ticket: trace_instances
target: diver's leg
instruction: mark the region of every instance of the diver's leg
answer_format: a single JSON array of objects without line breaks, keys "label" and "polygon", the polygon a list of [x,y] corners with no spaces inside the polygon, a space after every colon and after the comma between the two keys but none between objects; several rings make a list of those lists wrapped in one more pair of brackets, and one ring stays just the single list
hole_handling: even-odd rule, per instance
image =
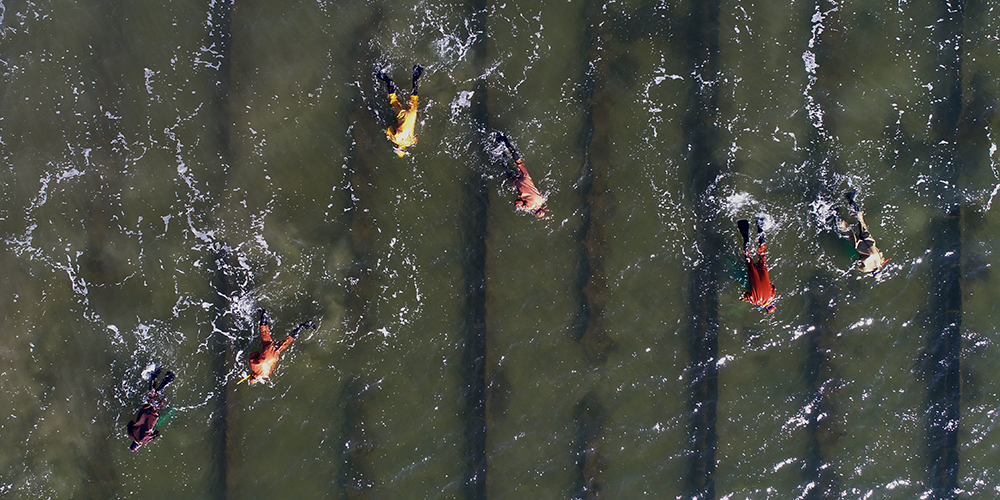
[{"label": "diver's leg", "polygon": [[316,326],[314,322],[310,320],[302,323],[295,328],[293,330],[289,335],[292,339],[297,338],[299,332],[303,329],[316,329]]},{"label": "diver's leg", "polygon": [[763,217],[759,217],[756,219],[756,223],[758,234],[758,254],[762,253],[760,249],[765,247],[765,239],[763,227],[764,219]]},{"label": "diver's leg", "polygon": [[859,238],[863,240],[870,237],[869,228],[864,220],[862,212],[856,213],[859,224]]},{"label": "diver's leg", "polygon": [[744,219],[740,219],[736,222],[743,242],[742,247],[744,253],[746,254],[749,260],[748,246],[749,240],[749,222]]},{"label": "diver's leg", "polygon": [[156,381],[162,371],[162,367],[158,364],[154,364],[154,369],[150,376],[149,381],[149,390],[154,390]]},{"label": "diver's leg", "polygon": [[413,66],[412,83],[412,89],[411,96],[418,96],[419,84],[419,79],[422,74],[424,68],[418,64]]},{"label": "diver's leg", "polygon": [[293,341],[297,336],[296,332],[296,336],[288,335],[276,349],[277,354],[281,354],[284,350],[288,348]]},{"label": "diver's leg", "polygon": [[158,388],[155,390],[158,392],[163,392],[161,391],[175,379],[175,375],[172,371],[168,371],[164,377]]},{"label": "diver's leg", "polygon": [[507,137],[501,132],[497,132],[496,137],[497,141],[504,145],[510,152],[514,161],[517,161],[520,157],[519,153],[509,141]]},{"label": "diver's leg", "polygon": [[259,310],[260,314],[259,329],[263,342],[267,343],[271,342],[270,329],[269,327],[270,319],[265,309],[262,308]]},{"label": "diver's leg", "polygon": [[851,189],[844,195],[851,209],[856,213],[861,212],[855,201],[856,191],[857,190]]},{"label": "diver's leg", "polygon": [[260,334],[266,349],[266,344],[272,343],[272,338],[270,334],[270,328],[268,324],[263,324],[259,326],[260,330]]},{"label": "diver's leg", "polygon": [[392,79],[386,74],[380,70],[375,73],[376,77],[383,81],[387,87],[387,93],[391,95],[396,93],[396,88]]}]

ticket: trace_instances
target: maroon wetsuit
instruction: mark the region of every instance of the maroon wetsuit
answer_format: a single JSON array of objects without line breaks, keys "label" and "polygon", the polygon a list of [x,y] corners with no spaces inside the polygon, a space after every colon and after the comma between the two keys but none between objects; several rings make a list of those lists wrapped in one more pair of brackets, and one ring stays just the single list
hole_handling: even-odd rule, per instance
[{"label": "maroon wetsuit", "polygon": [[156,425],[161,409],[165,406],[166,401],[162,394],[154,390],[151,390],[146,403],[142,406],[137,415],[135,421],[128,422],[127,429],[128,434],[132,437],[133,442],[130,448],[133,451],[144,445],[149,443],[159,437],[160,433],[154,429]]}]

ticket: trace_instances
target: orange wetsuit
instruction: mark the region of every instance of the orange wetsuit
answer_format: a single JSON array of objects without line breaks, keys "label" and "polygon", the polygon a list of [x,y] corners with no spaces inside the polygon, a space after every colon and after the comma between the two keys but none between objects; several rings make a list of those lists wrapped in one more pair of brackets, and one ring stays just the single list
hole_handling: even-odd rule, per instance
[{"label": "orange wetsuit", "polygon": [[390,94],[390,102],[396,115],[397,121],[397,126],[388,128],[386,133],[388,138],[397,146],[394,150],[399,157],[403,157],[406,153],[406,148],[413,146],[417,143],[417,138],[414,132],[417,115],[418,105],[418,95],[410,95],[409,107],[404,107],[398,99],[396,91]]},{"label": "orange wetsuit", "polygon": [[260,332],[263,343],[263,352],[253,352],[250,356],[250,361],[251,375],[249,381],[252,384],[264,379],[268,378],[275,367],[279,356],[291,343],[294,339],[292,335],[287,336],[281,344],[276,347],[271,338],[269,325],[265,324],[260,326]]},{"label": "orange wetsuit", "polygon": [[515,206],[519,209],[527,211],[533,214],[537,217],[543,217],[545,212],[543,206],[546,202],[546,198],[544,198],[536,187],[530,175],[526,169],[521,158],[517,158],[514,163],[518,170],[512,179],[515,187],[520,195],[519,199],[515,201]]},{"label": "orange wetsuit", "polygon": [[744,293],[743,300],[749,301],[752,304],[764,308],[769,312],[773,312],[774,308],[772,303],[776,293],[776,289],[770,281],[765,259],[766,251],[766,245],[759,245],[757,252],[760,259],[755,264],[749,251],[745,253],[747,267],[748,271],[750,290]]}]

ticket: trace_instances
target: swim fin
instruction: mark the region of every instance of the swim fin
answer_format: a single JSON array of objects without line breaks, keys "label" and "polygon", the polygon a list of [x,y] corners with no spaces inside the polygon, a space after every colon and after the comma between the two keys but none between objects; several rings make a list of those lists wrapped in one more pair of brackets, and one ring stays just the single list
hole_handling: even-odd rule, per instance
[{"label": "swim fin", "polygon": [[749,222],[744,219],[739,219],[737,223],[743,242],[743,246],[744,254],[747,250],[747,246],[749,241]]},{"label": "swim fin", "polygon": [[157,389],[157,392],[160,392],[175,379],[175,375],[172,371],[168,371]]},{"label": "swim fin", "polygon": [[852,189],[844,194],[846,200],[847,200],[850,207],[854,212],[861,212],[855,201],[856,194],[856,190]]}]

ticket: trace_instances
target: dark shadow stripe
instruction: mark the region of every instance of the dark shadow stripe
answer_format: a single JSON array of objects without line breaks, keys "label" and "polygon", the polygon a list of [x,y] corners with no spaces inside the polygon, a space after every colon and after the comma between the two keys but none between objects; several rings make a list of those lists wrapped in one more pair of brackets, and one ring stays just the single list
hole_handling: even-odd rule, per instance
[{"label": "dark shadow stripe", "polygon": [[[367,97],[362,87],[357,88],[351,104],[353,108],[349,118],[352,133],[348,136],[351,146],[347,164],[346,212],[344,224],[347,228],[353,258],[348,274],[348,286],[345,299],[345,339],[351,345],[350,356],[356,359],[371,359],[374,355],[367,339],[375,329],[376,305],[379,278],[374,267],[377,257],[374,252],[379,209],[374,203],[378,190],[378,167],[380,160],[392,146],[383,136],[384,127],[377,122],[374,110],[389,105],[385,93],[372,77],[372,71],[376,64],[376,58],[371,41],[382,22],[383,14],[380,8],[375,8],[367,19],[358,27],[350,59],[357,62],[353,72],[354,81],[367,83],[377,89]],[[375,448],[368,421],[367,400],[373,395],[374,387],[368,374],[355,372],[342,390],[340,401],[344,414],[339,450],[341,465],[337,481],[347,498],[368,498],[376,487],[369,460],[370,454]]]},{"label": "dark shadow stripe", "polygon": [[575,327],[575,334],[591,364],[603,364],[616,345],[605,329],[605,313],[609,290],[604,263],[608,251],[606,221],[613,216],[614,198],[608,184],[612,162],[611,155],[613,148],[609,131],[613,101],[608,79],[609,70],[600,42],[610,43],[610,20],[606,19],[602,5],[595,1],[587,3],[582,17],[586,23],[585,50],[588,69],[585,73],[582,100],[585,104],[587,112],[582,135],[584,162],[580,184],[583,200],[582,212],[581,253],[578,275],[581,297],[580,309]]},{"label": "dark shadow stripe", "polygon": [[[839,164],[836,148],[836,121],[841,108],[837,99],[843,87],[840,71],[840,53],[838,49],[842,48],[842,37],[846,29],[839,24],[839,10],[827,0],[814,0],[813,10],[804,12],[804,17],[810,21],[809,25],[815,39],[811,48],[815,57],[815,72],[809,75],[805,106],[810,124],[808,138],[807,161],[810,167],[802,185],[788,184],[791,189],[805,189],[804,198],[808,200],[824,200],[836,203],[839,189],[836,175]],[[821,124],[810,117],[810,113],[822,113]],[[821,225],[826,221],[818,221]],[[822,18],[816,15],[822,13]]]},{"label": "dark shadow stripe", "polygon": [[[222,164],[223,174],[229,167],[232,160],[231,141],[232,127],[230,95],[231,91],[231,36],[232,10],[233,0],[215,0],[209,13],[211,26],[208,39],[208,45],[216,59],[217,68],[214,74],[213,87],[213,99],[211,103],[211,111],[215,126],[214,133],[219,160]],[[224,192],[224,186],[215,186],[219,193]]]},{"label": "dark shadow stripe", "polygon": [[[113,145],[121,130],[120,121],[109,116],[121,116],[121,102],[127,95],[122,72],[129,62],[121,49],[125,45],[127,24],[119,10],[119,2],[112,2],[106,9],[95,8],[93,13],[96,23],[92,26],[89,41],[92,57],[89,65],[85,66],[95,87],[94,96],[81,95],[80,104],[87,105],[93,118],[88,129],[77,139],[89,142],[92,147],[91,164],[84,171],[85,192],[88,197],[81,208],[81,222],[86,240],[85,252],[79,257],[80,277],[87,285],[85,308],[101,311],[111,317],[119,307],[119,298],[130,267],[124,259],[122,249],[117,247],[124,244],[111,229],[118,227],[118,218],[113,207],[120,206],[120,196],[123,189],[123,173],[127,167],[125,158]],[[115,498],[121,494],[114,447],[127,446],[131,441],[110,440],[104,432],[93,432],[85,446],[82,468],[84,475],[83,492],[90,498]],[[113,367],[112,373],[121,373],[115,349],[105,342],[97,342],[92,345],[78,347],[77,356],[87,352],[87,371],[91,367]],[[94,415],[77,415],[81,422],[92,421],[91,429],[112,429],[117,433],[123,429],[113,426],[114,419],[108,410],[112,405],[98,404]],[[84,397],[91,401],[103,401],[115,392],[113,388],[89,384],[81,388]],[[78,342],[80,337],[73,334],[72,339]],[[97,344],[104,344],[103,348],[95,349]],[[134,362],[126,357],[124,361],[130,364]]]},{"label": "dark shadow stripe", "polygon": [[[603,44],[611,44],[612,20],[608,19],[602,3],[588,0],[580,13],[584,33],[582,50],[585,63],[581,100],[585,107],[586,115],[581,132],[580,141],[584,159],[579,184],[582,199],[580,241],[580,259],[577,272],[580,303],[573,331],[585,357],[594,366],[604,364],[615,345],[605,328],[605,313],[609,290],[605,269],[605,259],[608,251],[606,221],[613,216],[614,198],[608,184],[613,149],[609,129],[613,102],[609,76],[610,69]],[[570,496],[574,500],[593,500],[601,498],[603,490],[602,478],[605,465],[600,449],[606,412],[596,392],[591,390],[577,403],[574,413],[575,439],[569,452],[576,470]]]},{"label": "dark shadow stripe", "polygon": [[958,440],[960,419],[961,381],[960,367],[962,306],[961,273],[961,207],[955,204],[946,208],[947,214],[932,225],[933,236],[930,260],[931,289],[927,338],[928,371],[927,376],[928,403],[927,418],[927,440],[929,457],[928,480],[935,499],[958,498],[958,479],[959,459]]},{"label": "dark shadow stripe", "polygon": [[464,221],[465,267],[464,271],[466,296],[465,303],[463,367],[465,402],[464,416],[465,422],[466,456],[463,470],[464,498],[471,500],[486,499],[487,462],[486,444],[487,434],[487,389],[486,384],[488,335],[486,323],[486,237],[489,205],[489,190],[484,177],[475,171],[466,184],[465,216]]},{"label": "dark shadow stripe", "polygon": [[[473,168],[465,185],[465,206],[463,224],[465,265],[464,270],[466,297],[464,326],[463,376],[465,399],[464,407],[466,455],[463,471],[463,496],[468,500],[484,500],[487,496],[488,463],[486,446],[490,400],[487,384],[488,361],[487,357],[488,341],[486,301],[487,284],[486,269],[488,218],[490,202],[487,178]],[[485,0],[470,0],[466,3],[468,28],[475,37],[471,50],[473,65],[482,76],[477,80],[472,101],[471,111],[476,140],[474,156],[481,165],[490,165],[490,156],[487,150],[494,144],[489,136],[488,86],[485,78],[487,5]]]},{"label": "dark shadow stripe", "polygon": [[213,303],[214,315],[208,344],[216,394],[209,423],[212,440],[211,451],[213,469],[210,474],[209,489],[209,497],[223,499],[229,496],[229,482],[228,401],[231,388],[228,382],[228,368],[230,362],[236,362],[230,348],[230,341],[226,333],[240,331],[241,325],[231,309],[231,304],[239,299],[243,292],[240,284],[240,280],[235,274],[239,268],[231,265],[229,249],[219,244],[213,251],[212,285],[216,292]]},{"label": "dark shadow stripe", "polygon": [[[944,200],[942,217],[931,225],[930,286],[930,300],[928,306],[926,368],[928,403],[926,430],[928,457],[928,485],[935,499],[952,499],[958,497],[959,443],[961,384],[960,362],[962,309],[961,280],[962,230],[961,226],[962,200],[954,188],[939,187],[939,199]],[[939,48],[937,70],[939,78],[933,87],[943,90],[935,105],[931,126],[932,162],[940,180],[949,186],[955,186],[960,173],[956,152],[964,137],[958,133],[963,106],[962,65],[964,41],[964,1],[944,0],[939,4],[941,19],[934,32],[934,43]]]},{"label": "dark shadow stripe", "polygon": [[[832,500],[840,498],[841,484],[836,464],[829,460],[835,455],[842,431],[836,406],[835,395],[843,383],[831,361],[838,336],[833,324],[835,317],[834,303],[838,292],[834,276],[818,270],[809,278],[804,296],[810,329],[805,338],[807,349],[803,371],[807,393],[802,412],[805,420],[808,444],[805,453],[803,497],[807,500]],[[840,52],[844,30],[839,21],[839,10],[827,0],[815,0],[811,10],[803,13],[815,38],[810,48],[815,54],[816,70],[810,75],[805,105],[810,124],[807,154],[808,174],[798,183],[790,183],[789,187],[803,190],[805,200],[822,200],[837,204],[839,193],[837,175],[840,164],[836,147],[836,119],[840,108],[837,98],[842,87]],[[826,232],[821,235],[839,243],[839,236]],[[822,228],[829,222],[823,217],[815,222]],[[808,113],[821,113],[822,121],[817,121]]]},{"label": "dark shadow stripe", "polygon": [[720,229],[725,222],[718,219],[719,212],[714,192],[724,164],[716,158],[719,131],[717,127],[719,70],[719,0],[692,0],[688,3],[687,38],[688,67],[692,76],[692,85],[684,127],[690,150],[687,160],[690,166],[692,198],[699,228],[694,237],[701,258],[691,271],[689,348],[690,356],[689,373],[690,403],[689,468],[686,487],[688,499],[715,499],[715,476],[718,438],[716,429],[718,393],[718,292],[720,268],[724,245]]},{"label": "dark shadow stripe", "polygon": [[375,487],[369,468],[369,454],[375,447],[368,425],[367,401],[370,389],[355,376],[345,384],[341,393],[340,404],[344,409],[344,417],[341,429],[342,437],[340,445],[343,453],[341,469],[339,473],[339,482],[346,498],[368,498],[370,491]]},{"label": "dark shadow stripe", "polygon": [[806,335],[807,357],[803,370],[809,396],[805,406],[804,417],[807,421],[808,445],[803,473],[807,484],[803,497],[808,500],[831,500],[840,498],[840,479],[835,466],[827,457],[833,456],[842,432],[834,396],[843,384],[832,362],[832,356],[836,346],[837,333],[833,324],[835,317],[834,301],[838,291],[836,286],[831,284],[835,278],[824,272],[817,272],[809,280],[805,294],[806,306],[811,328],[810,332]]},{"label": "dark shadow stripe", "polygon": [[[210,482],[210,497],[224,499],[230,495],[229,481],[236,480],[229,475],[228,443],[228,393],[231,389],[227,379],[229,362],[231,357],[229,341],[226,332],[238,331],[239,323],[230,312],[230,301],[242,293],[232,272],[236,268],[227,262],[230,257],[225,246],[220,244],[213,249],[214,256],[213,285],[217,292],[215,303],[215,313],[209,345],[217,395],[210,423],[212,439],[213,469]],[[216,0],[209,11],[210,29],[207,44],[214,50],[217,66],[212,83],[214,92],[209,110],[215,128],[213,132],[219,165],[215,171],[210,173],[207,184],[210,188],[209,200],[218,200],[224,197],[227,171],[233,160],[230,139],[232,124],[230,109],[230,53],[232,0]]]},{"label": "dark shadow stripe", "polygon": [[574,465],[578,472],[575,491],[571,498],[575,500],[596,500],[602,498],[603,486],[600,480],[606,463],[600,452],[604,422],[606,418],[606,411],[595,391],[590,391],[576,405],[573,415],[576,434],[572,449],[572,457]]}]

